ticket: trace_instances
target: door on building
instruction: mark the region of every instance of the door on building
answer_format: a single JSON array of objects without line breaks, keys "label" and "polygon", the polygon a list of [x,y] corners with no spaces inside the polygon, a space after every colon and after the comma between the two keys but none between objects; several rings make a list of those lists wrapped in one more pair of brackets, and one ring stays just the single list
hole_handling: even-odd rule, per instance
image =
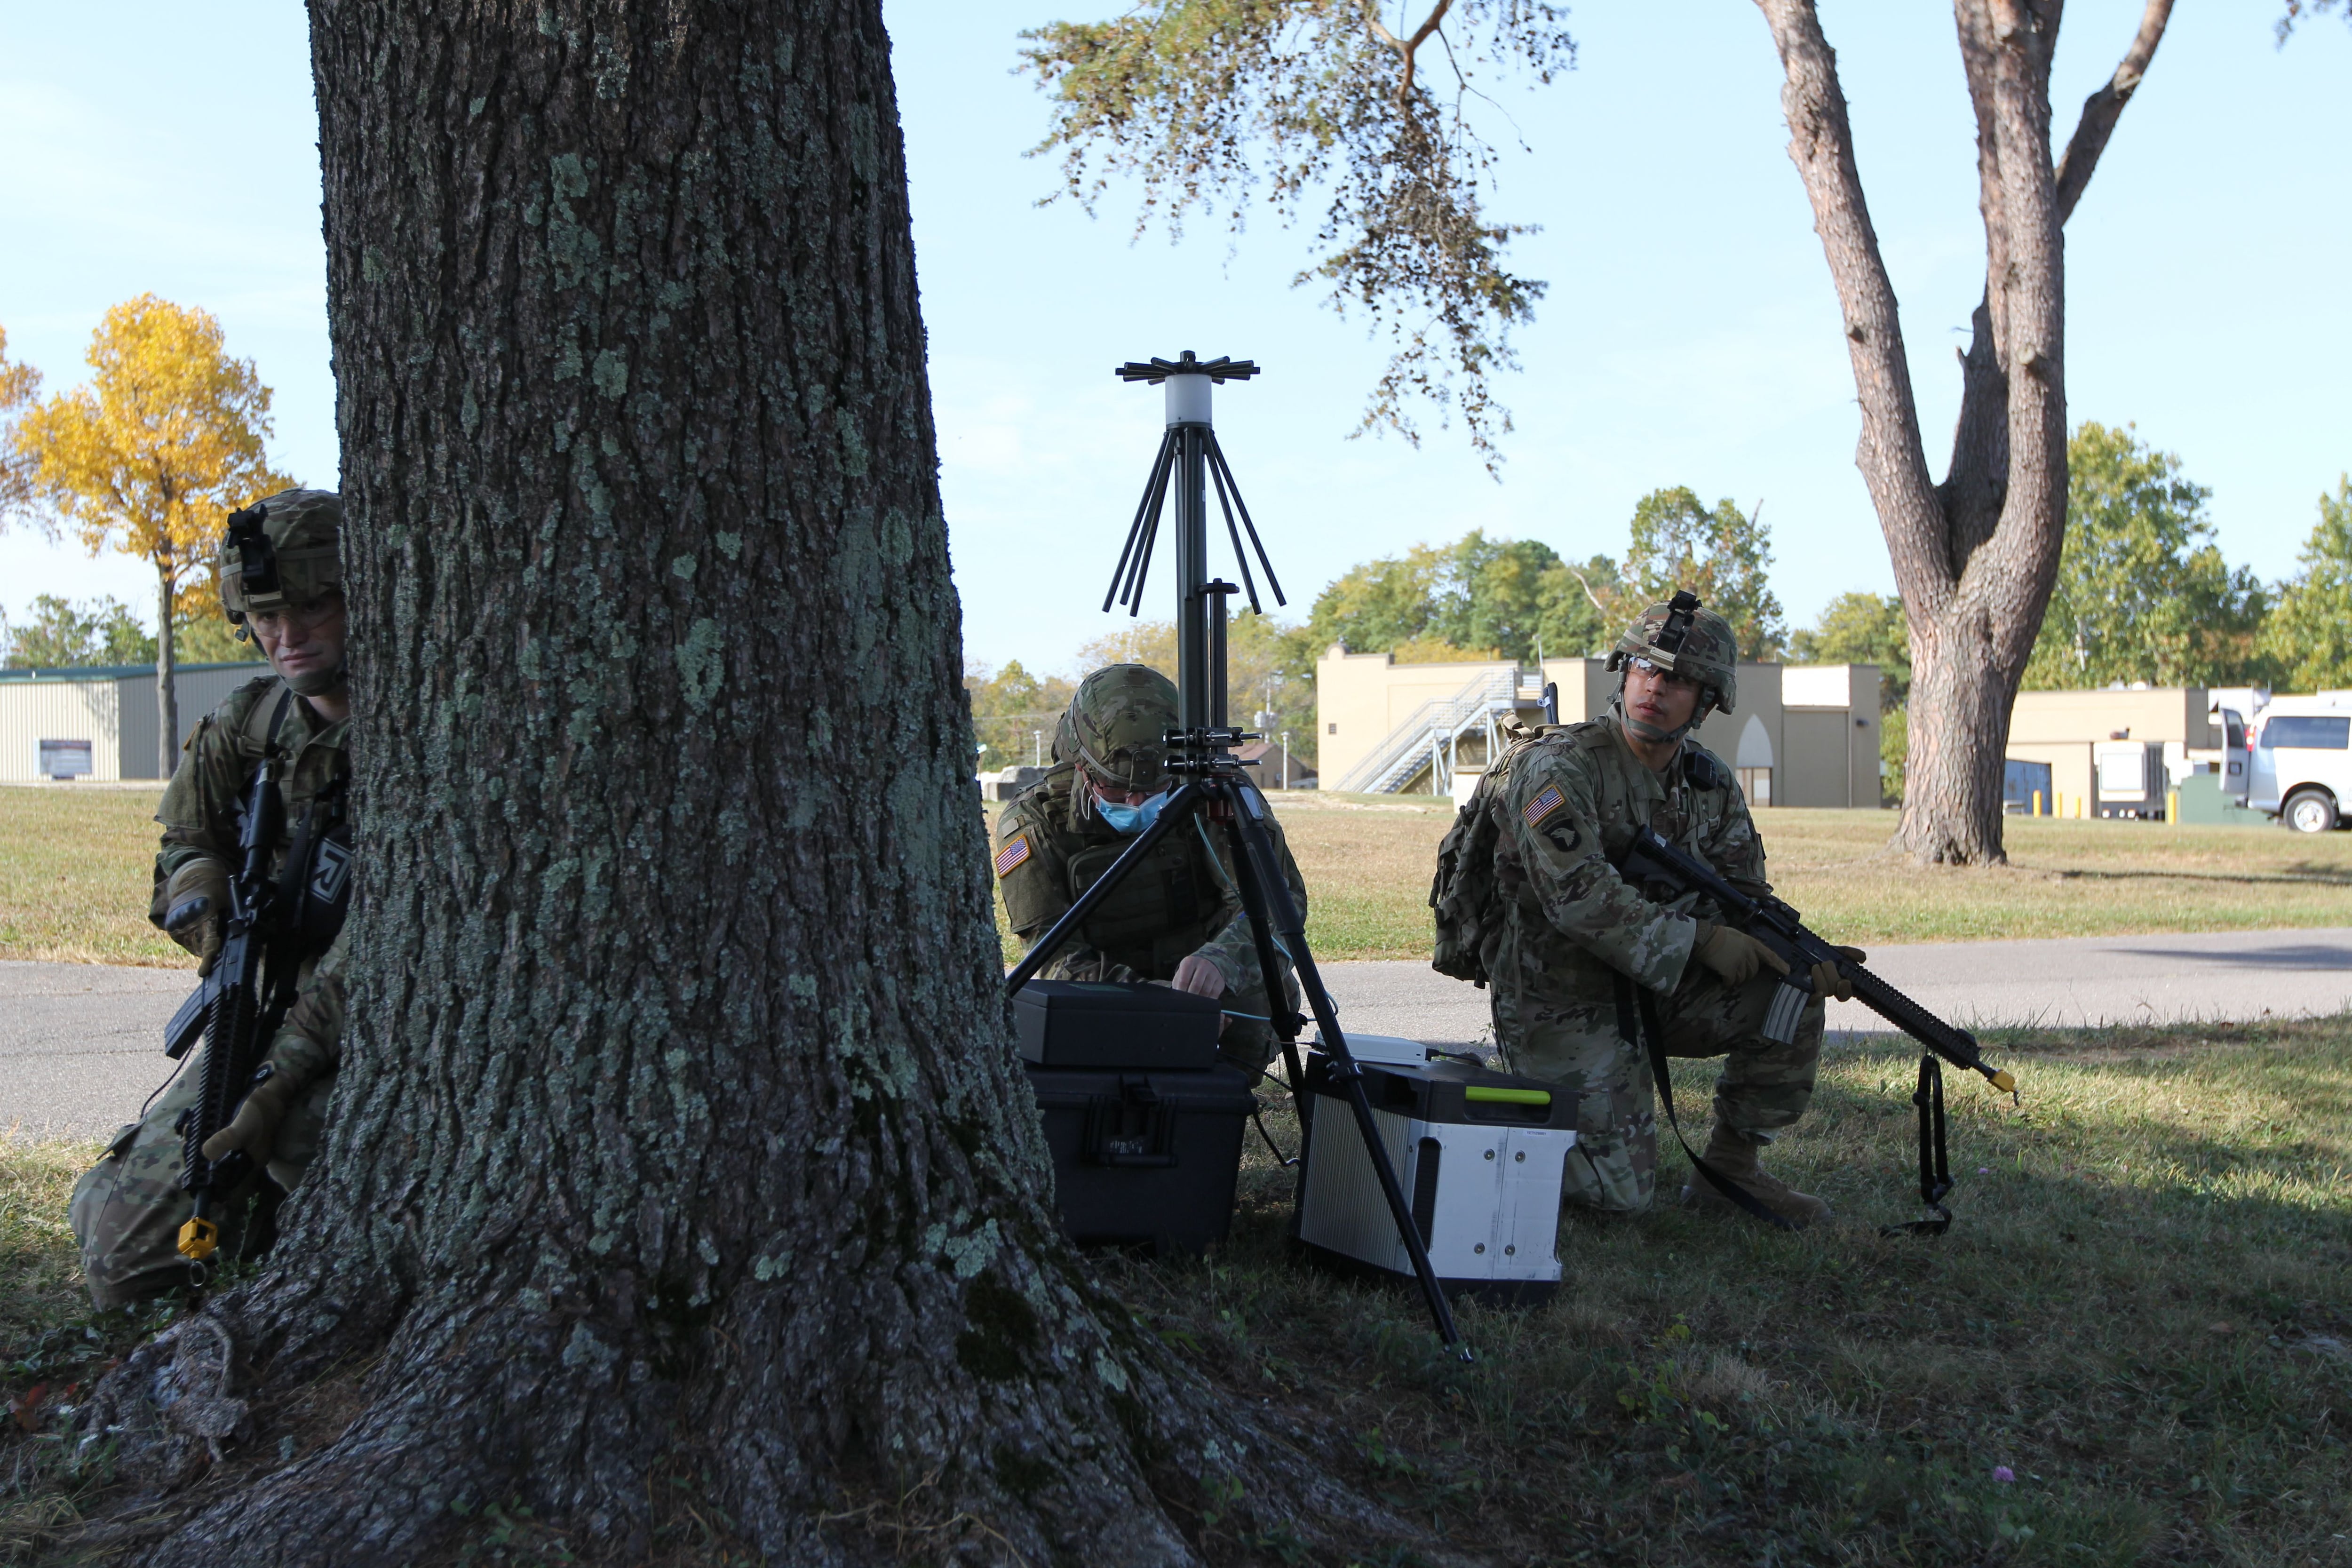
[{"label": "door on building", "polygon": [[1851,726],[1844,710],[1802,710],[1790,708],[1783,711],[1780,804],[1791,806],[1843,807],[1850,805],[1848,736]]}]

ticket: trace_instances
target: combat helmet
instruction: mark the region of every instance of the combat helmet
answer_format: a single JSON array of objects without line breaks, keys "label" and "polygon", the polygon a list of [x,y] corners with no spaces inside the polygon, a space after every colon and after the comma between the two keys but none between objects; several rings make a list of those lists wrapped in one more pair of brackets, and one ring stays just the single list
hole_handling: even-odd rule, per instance
[{"label": "combat helmet", "polygon": [[[311,604],[342,587],[340,551],[341,502],[336,492],[297,488],[281,491],[229,515],[216,562],[217,586],[224,611],[242,638],[249,636],[249,616]],[[341,684],[345,673],[341,667],[331,672],[320,671],[289,682],[305,695],[319,695]]]},{"label": "combat helmet", "polygon": [[1622,710],[1622,673],[1629,659],[1641,658],[1698,682],[1702,693],[1690,721],[1671,734],[1643,735],[1648,740],[1677,739],[1700,721],[1712,708],[1728,713],[1735,708],[1737,641],[1729,622],[1717,612],[1702,608],[1700,599],[1686,590],[1677,590],[1669,602],[1651,605],[1619,640],[1608,657],[1606,668],[1621,675],[1617,703],[1622,720],[1633,728],[1635,723]]},{"label": "combat helmet", "polygon": [[1172,681],[1156,670],[1139,664],[1117,664],[1094,671],[1080,682],[1056,741],[1057,752],[1067,743],[1075,748],[1068,755],[1086,773],[1109,790],[1156,793],[1166,783],[1164,733],[1178,723],[1178,693]]}]

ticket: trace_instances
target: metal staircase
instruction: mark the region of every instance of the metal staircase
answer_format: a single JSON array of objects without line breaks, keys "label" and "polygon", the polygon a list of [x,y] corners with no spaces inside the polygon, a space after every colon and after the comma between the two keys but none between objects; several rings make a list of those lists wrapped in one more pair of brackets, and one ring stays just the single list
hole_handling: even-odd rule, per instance
[{"label": "metal staircase", "polygon": [[[1461,737],[1474,731],[1484,731],[1489,759],[1499,754],[1498,719],[1527,701],[1522,693],[1526,679],[1516,668],[1485,668],[1452,697],[1426,701],[1330,787],[1344,791],[1396,794],[1425,769],[1431,771],[1433,794],[1449,794],[1452,789],[1455,756]],[[1537,699],[1540,700],[1541,676],[1534,676]]]}]

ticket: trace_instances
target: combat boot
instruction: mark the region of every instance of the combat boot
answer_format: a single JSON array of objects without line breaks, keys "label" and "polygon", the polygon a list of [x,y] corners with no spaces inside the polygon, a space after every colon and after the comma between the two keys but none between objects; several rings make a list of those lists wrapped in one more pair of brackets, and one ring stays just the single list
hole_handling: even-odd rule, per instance
[{"label": "combat boot", "polygon": [[[1796,1190],[1761,1170],[1759,1161],[1759,1144],[1717,1121],[1702,1157],[1711,1168],[1801,1229],[1832,1215],[1831,1205],[1824,1200]],[[1703,1212],[1753,1218],[1703,1175],[1694,1173],[1693,1181],[1682,1190],[1682,1205]]]}]

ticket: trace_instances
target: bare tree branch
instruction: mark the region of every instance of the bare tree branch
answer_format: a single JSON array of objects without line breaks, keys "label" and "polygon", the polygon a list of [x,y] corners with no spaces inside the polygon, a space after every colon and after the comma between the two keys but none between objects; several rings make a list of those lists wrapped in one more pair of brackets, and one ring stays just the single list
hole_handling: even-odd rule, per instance
[{"label": "bare tree branch", "polygon": [[2078,124],[2055,170],[2059,222],[2066,222],[2084,191],[2124,109],[2137,90],[2168,24],[2174,0],[2147,0],[2137,33],[2109,81],[2085,100]]},{"label": "bare tree branch", "polygon": [[1402,60],[1402,73],[1395,92],[1395,100],[1402,107],[1409,104],[1414,79],[1416,51],[1440,26],[1454,0],[1439,0],[1432,11],[1409,39],[1401,39],[1381,21],[1376,11],[1367,16],[1368,25],[1375,37],[1399,52]]}]

